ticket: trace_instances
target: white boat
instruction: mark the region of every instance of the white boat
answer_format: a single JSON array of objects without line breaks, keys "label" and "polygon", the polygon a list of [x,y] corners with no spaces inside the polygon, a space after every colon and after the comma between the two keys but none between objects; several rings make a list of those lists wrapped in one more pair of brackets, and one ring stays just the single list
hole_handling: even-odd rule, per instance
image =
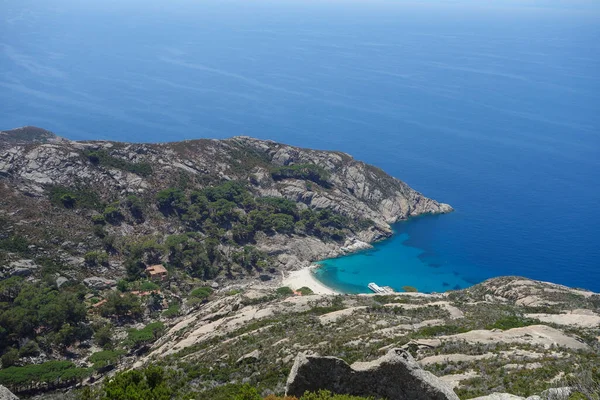
[{"label": "white boat", "polygon": [[369,289],[376,293],[385,293],[385,289],[384,289],[376,284],[376,283],[371,282],[373,283],[369,283],[368,286]]},{"label": "white boat", "polygon": [[387,286],[381,287],[375,283],[374,284],[373,282],[368,284],[368,288],[371,290],[375,293],[386,294],[390,294],[394,293],[394,291],[391,287]]}]

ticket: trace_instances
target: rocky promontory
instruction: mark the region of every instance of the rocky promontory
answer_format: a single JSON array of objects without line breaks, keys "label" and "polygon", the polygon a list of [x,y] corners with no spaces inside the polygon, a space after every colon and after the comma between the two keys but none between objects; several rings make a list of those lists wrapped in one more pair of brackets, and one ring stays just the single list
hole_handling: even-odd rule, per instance
[{"label": "rocky promontory", "polygon": [[[236,248],[251,245],[270,258],[260,265],[274,268],[297,269],[315,260],[345,253],[358,242],[373,242],[391,235],[390,224],[421,214],[450,212],[452,207],[428,198],[377,168],[354,159],[346,153],[305,149],[269,141],[242,137],[220,140],[205,139],[155,144],[65,140],[39,128],[25,127],[0,133],[0,193],[2,200],[0,216],[5,222],[5,235],[18,235],[27,239],[31,250],[30,259],[50,251],[60,256],[61,262],[75,266],[90,251],[106,252],[106,266],[118,273],[125,260],[124,242],[154,236],[160,245],[170,235],[197,232],[199,243],[210,237],[216,238],[219,253],[230,261],[231,269],[247,276],[247,270],[229,256]],[[229,193],[205,196],[212,188],[225,188]],[[107,236],[115,245],[105,251]],[[274,205],[273,199],[283,199],[287,203]],[[162,203],[156,198],[161,195],[169,197]],[[164,254],[153,261],[166,261]],[[10,256],[8,262],[18,261],[18,257]],[[274,214],[277,220],[264,222]]]}]

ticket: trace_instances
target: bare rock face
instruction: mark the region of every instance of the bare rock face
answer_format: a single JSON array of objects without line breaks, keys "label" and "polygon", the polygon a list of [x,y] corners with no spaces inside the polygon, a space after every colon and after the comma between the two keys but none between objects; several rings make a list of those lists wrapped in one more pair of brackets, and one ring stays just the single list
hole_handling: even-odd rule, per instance
[{"label": "bare rock face", "polygon": [[116,286],[117,282],[115,281],[116,280],[99,277],[91,277],[83,280],[84,284],[89,287],[95,289],[106,289],[111,287]]},{"label": "bare rock face", "polygon": [[391,400],[459,400],[458,396],[454,393],[450,386],[432,374],[421,369],[410,354],[400,349],[391,349],[386,355],[372,362],[356,362],[350,366],[344,361],[335,357],[308,356],[303,354],[298,355],[288,378],[286,390],[286,394],[299,397],[306,391],[329,390],[334,393],[361,396],[367,396],[382,397]]},{"label": "bare rock face", "polygon": [[11,391],[2,385],[0,385],[0,400],[19,400],[17,396],[12,393]]}]

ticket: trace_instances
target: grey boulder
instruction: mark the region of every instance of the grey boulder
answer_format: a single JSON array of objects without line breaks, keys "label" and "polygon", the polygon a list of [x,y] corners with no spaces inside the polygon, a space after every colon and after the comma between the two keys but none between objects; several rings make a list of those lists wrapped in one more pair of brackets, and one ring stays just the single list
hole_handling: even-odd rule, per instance
[{"label": "grey boulder", "polygon": [[459,399],[450,386],[429,372],[422,370],[410,354],[400,349],[391,349],[386,355],[374,361],[368,362],[359,362],[349,365],[344,361],[335,357],[308,356],[304,354],[298,354],[287,381],[286,390],[286,395],[299,397],[306,391],[328,390],[334,393],[361,396],[383,397],[389,400],[455,400]]},{"label": "grey boulder", "polygon": [[17,396],[12,393],[11,391],[2,385],[0,385],[0,400],[19,400]]}]

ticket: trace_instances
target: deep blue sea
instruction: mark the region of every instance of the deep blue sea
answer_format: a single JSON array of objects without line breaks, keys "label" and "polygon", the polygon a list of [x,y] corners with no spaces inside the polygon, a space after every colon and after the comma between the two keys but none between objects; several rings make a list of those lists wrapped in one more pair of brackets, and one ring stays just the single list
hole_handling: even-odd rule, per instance
[{"label": "deep blue sea", "polygon": [[366,291],[368,281],[397,288],[408,284],[422,291],[439,291],[467,286],[496,275],[519,275],[600,291],[600,4],[595,0],[450,1],[314,0],[142,0],[66,1],[0,0],[0,129],[36,124],[72,139],[100,139],[158,142],[204,137],[221,138],[245,134],[306,147],[341,150],[380,167],[430,197],[452,204],[457,211],[448,215],[418,218],[395,226],[396,236],[364,254],[326,261],[319,275],[325,283],[349,291]]}]

